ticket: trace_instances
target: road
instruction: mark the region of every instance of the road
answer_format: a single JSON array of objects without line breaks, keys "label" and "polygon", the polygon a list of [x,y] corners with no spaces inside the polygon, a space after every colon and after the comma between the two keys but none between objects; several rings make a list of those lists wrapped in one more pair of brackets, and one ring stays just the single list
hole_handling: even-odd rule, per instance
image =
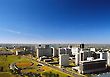
[{"label": "road", "polygon": [[66,69],[61,69],[55,66],[53,66],[47,63],[39,61],[36,61],[44,65],[52,68],[58,70],[62,72],[73,76],[74,77],[84,77],[86,76],[82,76],[69,71],[65,70]]},{"label": "road", "polygon": [[35,61],[45,66],[47,66],[57,70],[70,75],[74,77],[87,77],[85,76],[79,75],[72,72],[68,71],[64,69],[59,68],[55,66],[53,66],[45,62],[39,61],[40,60],[35,60],[31,58],[30,59]]}]

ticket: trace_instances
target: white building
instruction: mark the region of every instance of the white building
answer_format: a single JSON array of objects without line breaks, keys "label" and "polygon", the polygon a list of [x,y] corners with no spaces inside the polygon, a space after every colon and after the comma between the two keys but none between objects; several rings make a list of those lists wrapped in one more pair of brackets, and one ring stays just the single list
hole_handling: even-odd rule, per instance
[{"label": "white building", "polygon": [[16,55],[18,55],[18,52],[20,51],[16,51]]},{"label": "white building", "polygon": [[90,51],[94,51],[95,53],[96,49],[94,48],[90,48]]},{"label": "white building", "polygon": [[107,65],[110,66],[110,52],[107,52]]},{"label": "white building", "polygon": [[74,55],[79,52],[79,48],[75,47],[73,47],[72,49],[71,47],[72,55]]},{"label": "white building", "polygon": [[62,66],[69,66],[69,55],[67,54],[60,54],[59,57],[59,65]]},{"label": "white building", "polygon": [[94,57],[87,57],[87,61],[93,61],[94,59]]},{"label": "white building", "polygon": [[95,53],[101,55],[99,57],[100,59],[104,59],[107,60],[107,52],[97,52]]},{"label": "white building", "polygon": [[79,52],[75,53],[75,64],[78,65],[79,65],[80,61],[84,61],[87,60],[87,57],[93,57],[93,53],[94,55],[93,51],[86,50],[82,50],[82,48]]},{"label": "white building", "polygon": [[80,59],[80,55],[81,54],[77,53],[75,55],[75,64],[78,65],[79,65]]}]

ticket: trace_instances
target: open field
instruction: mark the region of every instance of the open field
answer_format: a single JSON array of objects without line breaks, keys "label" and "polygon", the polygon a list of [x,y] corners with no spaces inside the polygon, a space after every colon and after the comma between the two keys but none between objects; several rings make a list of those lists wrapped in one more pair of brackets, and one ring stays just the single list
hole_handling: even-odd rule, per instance
[{"label": "open field", "polygon": [[20,61],[27,62],[30,60],[26,58],[22,58],[21,56],[10,55],[6,56],[4,55],[0,55],[0,67],[3,67],[3,72],[5,72],[9,71],[9,65],[13,63],[20,62]]},{"label": "open field", "polygon": [[[24,67],[26,64],[27,66],[29,68],[23,70],[21,71],[25,73],[25,72],[29,73],[28,72],[38,73],[42,74],[42,77],[46,77],[45,76],[44,74],[47,73],[49,73],[47,74],[52,73],[57,75],[58,73],[59,77],[65,77],[70,76],[62,72],[46,66],[42,66],[38,67],[37,65],[39,64],[37,62],[30,59],[25,56],[18,56],[12,55],[4,56],[6,55],[1,55],[0,58],[0,67],[3,67],[3,72],[0,73],[0,77],[15,77],[15,75],[12,75],[9,71],[9,65],[13,63],[19,63],[17,64],[21,67]],[[31,62],[32,63],[34,63],[32,66],[32,68],[30,68],[29,67],[31,67]],[[29,63],[29,66],[28,65]]]},{"label": "open field", "polygon": [[18,67],[29,67],[34,65],[34,63],[30,62],[17,62],[16,65]]},{"label": "open field", "polygon": [[[29,59],[21,56],[10,55],[6,56],[4,55],[0,55],[0,67],[3,67],[3,72],[0,72],[0,77],[16,77],[10,73],[9,66],[10,64],[18,62],[22,62],[27,63],[25,62],[29,63],[31,61]],[[38,62],[34,63],[37,64],[37,63]]]},{"label": "open field", "polygon": [[8,72],[0,72],[0,77],[15,77],[15,76]]},{"label": "open field", "polygon": [[42,69],[44,69],[44,72],[42,72],[42,74],[45,73],[45,72],[50,73],[51,72],[52,73],[59,74],[59,77],[69,77],[67,76],[73,77],[69,75],[62,72],[49,67],[45,66],[43,66]]}]

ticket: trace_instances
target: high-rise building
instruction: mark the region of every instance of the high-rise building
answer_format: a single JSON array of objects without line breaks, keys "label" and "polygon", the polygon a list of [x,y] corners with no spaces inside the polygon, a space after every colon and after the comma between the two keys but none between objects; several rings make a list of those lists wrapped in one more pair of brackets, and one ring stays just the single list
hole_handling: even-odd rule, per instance
[{"label": "high-rise building", "polygon": [[80,59],[80,53],[76,53],[75,56],[75,64],[78,65],[79,65]]},{"label": "high-rise building", "polygon": [[110,68],[110,52],[107,52],[107,64]]},{"label": "high-rise building", "polygon": [[77,52],[78,54],[80,49],[76,47],[72,47],[71,49],[72,55],[75,55]]},{"label": "high-rise building", "polygon": [[47,56],[48,57],[52,56],[52,52],[50,47],[47,45],[44,47],[38,47],[37,50],[37,57]]},{"label": "high-rise building", "polygon": [[62,66],[69,66],[69,55],[67,54],[60,54],[59,57],[59,65]]},{"label": "high-rise building", "polygon": [[80,44],[80,48],[84,48],[84,44]]},{"label": "high-rise building", "polygon": [[58,50],[56,48],[52,47],[51,48],[51,52],[52,50],[53,57],[58,57]]}]

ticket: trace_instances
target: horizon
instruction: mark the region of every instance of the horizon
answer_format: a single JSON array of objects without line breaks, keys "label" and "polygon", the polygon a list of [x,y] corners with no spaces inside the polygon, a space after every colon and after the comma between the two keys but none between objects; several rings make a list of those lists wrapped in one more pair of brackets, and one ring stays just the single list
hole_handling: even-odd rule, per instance
[{"label": "horizon", "polygon": [[110,5],[109,6],[110,2],[109,0],[82,0],[56,0],[31,0],[33,1],[28,0],[24,1],[26,0],[1,0],[0,3],[0,37],[0,43],[23,43],[28,44],[45,43],[49,44],[54,43],[62,43],[60,44],[69,43],[67,44],[71,43],[75,44],[75,43],[79,44],[82,43],[87,44],[85,43],[105,44],[110,44],[110,35],[109,37],[110,31],[110,9],[109,11]]}]

